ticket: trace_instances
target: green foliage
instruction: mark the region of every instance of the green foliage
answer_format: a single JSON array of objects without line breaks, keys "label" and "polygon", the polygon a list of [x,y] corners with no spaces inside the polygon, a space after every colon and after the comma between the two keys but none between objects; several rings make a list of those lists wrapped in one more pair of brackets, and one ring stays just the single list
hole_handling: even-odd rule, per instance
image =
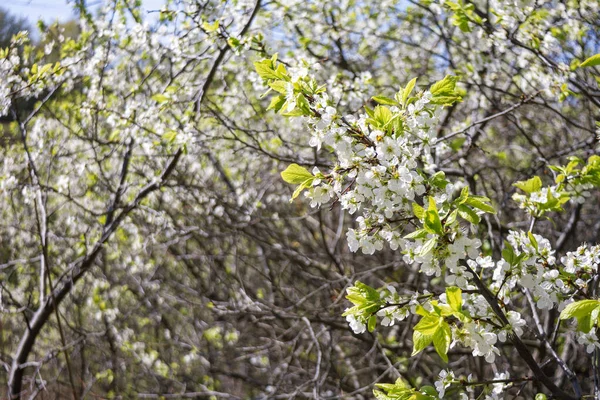
[{"label": "green foliage", "polygon": [[213,23],[203,22],[201,26],[203,27],[201,28],[207,32],[207,33],[211,33],[216,31],[218,30],[220,25],[219,20],[215,20]]},{"label": "green foliage", "polygon": [[542,182],[539,176],[535,176],[526,181],[520,181],[513,183],[513,187],[514,186],[529,194],[539,191],[542,187]]},{"label": "green foliage", "polygon": [[280,80],[289,81],[290,78],[283,64],[277,63],[277,54],[273,54],[272,58],[254,62],[254,64],[256,71],[262,79],[267,80]]},{"label": "green foliage", "polygon": [[444,2],[445,6],[447,7],[454,13],[453,18],[453,24],[458,27],[461,31],[466,32],[471,32],[472,28],[471,24],[475,23],[480,25],[485,21],[475,13],[475,5],[471,3],[467,2],[466,3],[461,0],[455,2],[451,1]]},{"label": "green foliage", "polygon": [[437,234],[438,235],[443,235],[444,233],[442,227],[441,221],[439,216],[435,201],[431,196],[429,199],[429,205],[427,210],[425,214],[425,222],[424,227],[428,232]]},{"label": "green foliage", "polygon": [[456,209],[458,216],[475,225],[479,224],[481,219],[474,209],[477,209],[487,213],[495,214],[496,212],[494,207],[490,204],[491,200],[489,198],[482,196],[470,195],[468,186],[464,186],[461,192],[460,196],[453,201],[452,204]]},{"label": "green foliage", "polygon": [[380,293],[375,289],[357,280],[353,286],[348,288],[346,298],[355,305],[345,312],[343,316],[351,315],[364,316],[368,318],[373,313],[379,310],[379,309],[384,303],[380,296]]},{"label": "green foliage", "polygon": [[517,266],[521,262],[528,258],[527,254],[523,252],[519,255],[516,254],[515,250],[512,246],[508,241],[504,241],[504,248],[502,251],[502,256],[505,261],[511,266]]},{"label": "green foliage", "polygon": [[[412,92],[416,84],[417,78],[413,78],[401,92],[402,93],[400,97],[400,99],[396,99],[404,106],[405,106],[409,100],[410,95]],[[400,92],[397,93],[400,94]]]},{"label": "green foliage", "polygon": [[462,203],[490,214],[496,214],[496,209],[488,203],[491,201],[489,198],[482,196],[470,196]]},{"label": "green foliage", "polygon": [[579,65],[580,68],[591,67],[592,67],[600,65],[600,54],[597,54],[588,58]]},{"label": "green foliage", "polygon": [[446,362],[448,362],[448,352],[452,337],[450,326],[444,317],[453,316],[461,320],[468,320],[469,316],[462,311],[462,291],[456,287],[448,287],[446,290],[446,297],[449,304],[440,304],[436,301],[430,301],[433,311],[428,311],[421,306],[417,306],[417,314],[422,316],[421,320],[415,326],[413,332],[413,356],[421,352],[432,343],[439,356]]},{"label": "green foliage", "polygon": [[462,96],[460,94],[456,89],[456,84],[459,77],[448,75],[442,80],[437,82],[431,86],[430,90],[432,97],[431,102],[434,104],[444,105],[448,106],[453,104],[462,100]]},{"label": "green foliage", "polygon": [[560,315],[560,319],[564,320],[565,319],[576,318],[578,322],[578,330],[587,333],[591,330],[594,325],[598,326],[600,322],[600,300],[586,299],[569,304],[563,310]]},{"label": "green foliage", "polygon": [[596,155],[593,155],[588,158],[587,163],[582,159],[578,157],[569,157],[569,163],[565,166],[551,166],[550,168],[558,173],[554,182],[563,186],[567,184],[575,185],[590,184],[596,187],[600,187],[600,156]]},{"label": "green foliage", "polygon": [[447,287],[446,290],[447,301],[452,310],[456,311],[458,313],[462,313],[462,292],[460,288],[456,287]]},{"label": "green foliage", "polygon": [[413,388],[406,382],[402,378],[398,378],[394,384],[378,384],[374,385],[380,390],[374,389],[373,394],[377,400],[434,400],[438,399],[436,390],[430,386],[423,386],[420,390]]},{"label": "green foliage", "polygon": [[307,179],[314,179],[314,176],[305,168],[294,163],[288,166],[282,173],[281,171],[281,176],[285,182],[292,184],[300,184],[304,183]]},{"label": "green foliage", "polygon": [[281,176],[284,181],[288,183],[293,184],[299,185],[293,194],[291,200],[295,199],[305,188],[310,188],[315,178],[316,177],[303,167],[297,164],[293,163],[288,166],[285,170],[281,172]]}]

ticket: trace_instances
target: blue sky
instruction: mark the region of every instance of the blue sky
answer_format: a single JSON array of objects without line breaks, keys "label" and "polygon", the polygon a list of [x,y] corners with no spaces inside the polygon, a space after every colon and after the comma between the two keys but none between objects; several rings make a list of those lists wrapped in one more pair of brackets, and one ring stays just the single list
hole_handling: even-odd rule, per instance
[{"label": "blue sky", "polygon": [[[27,18],[34,27],[36,22],[40,18],[47,22],[51,22],[57,19],[60,21],[66,21],[73,18],[72,6],[67,4],[67,0],[0,0],[0,7],[7,9],[11,14]],[[143,7],[147,10],[153,10],[160,9],[164,3],[164,0],[143,0]],[[102,0],[87,0],[87,4],[93,7],[102,3]]]}]

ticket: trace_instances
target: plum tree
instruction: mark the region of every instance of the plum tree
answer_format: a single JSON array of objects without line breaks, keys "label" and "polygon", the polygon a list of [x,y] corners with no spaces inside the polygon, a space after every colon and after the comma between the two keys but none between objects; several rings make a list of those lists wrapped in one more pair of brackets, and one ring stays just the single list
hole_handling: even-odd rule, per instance
[{"label": "plum tree", "polygon": [[[145,10],[139,1],[111,0],[94,13],[78,1],[79,36],[68,36],[59,25],[43,30],[41,47],[32,44],[26,32],[18,33],[0,53],[0,116],[9,116],[0,165],[0,360],[8,398],[106,398],[356,398],[407,399],[548,397],[566,399],[599,397],[598,295],[600,162],[598,140],[600,6],[596,0],[389,1],[172,0],[159,10]],[[29,111],[19,106],[29,100],[36,104]]]}]

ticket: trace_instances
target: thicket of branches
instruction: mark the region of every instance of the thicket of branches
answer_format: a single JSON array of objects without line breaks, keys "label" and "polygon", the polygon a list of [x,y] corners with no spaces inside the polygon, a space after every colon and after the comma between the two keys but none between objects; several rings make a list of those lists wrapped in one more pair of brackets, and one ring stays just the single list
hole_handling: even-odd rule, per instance
[{"label": "thicket of branches", "polygon": [[[381,399],[492,398],[599,398],[600,343],[596,333],[600,225],[598,148],[600,5],[596,0],[320,1],[174,0],[159,10],[144,11],[136,1],[110,0],[93,13],[79,2],[80,33],[68,36],[62,27],[43,27],[41,46],[19,32],[0,52],[0,115],[3,119],[0,159],[0,380],[7,398],[371,398],[376,384]],[[438,324],[429,332],[423,327],[428,319]]]}]

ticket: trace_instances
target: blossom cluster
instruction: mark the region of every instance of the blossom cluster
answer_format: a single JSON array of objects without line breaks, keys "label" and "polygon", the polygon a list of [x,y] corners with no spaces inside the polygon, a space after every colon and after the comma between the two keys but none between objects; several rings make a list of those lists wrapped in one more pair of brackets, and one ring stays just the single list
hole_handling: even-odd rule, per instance
[{"label": "blossom cluster", "polygon": [[[290,117],[301,117],[311,132],[310,146],[328,149],[335,157],[335,166],[326,173],[315,167],[311,174],[297,166],[281,173],[285,180],[300,185],[296,192],[306,189],[313,208],[332,200],[351,214],[360,214],[354,218],[357,226],[348,230],[347,239],[351,250],[371,254],[388,244],[392,250],[401,249],[405,264],[417,264],[425,275],[444,276],[445,282],[455,288],[473,292],[451,300],[442,294],[437,300],[416,297],[399,307],[392,291],[387,289],[379,296],[373,295],[374,289],[365,287],[347,297],[356,305],[344,312],[352,330],[358,334],[373,329],[376,316],[381,319],[381,325],[390,326],[412,314],[422,315],[422,321],[415,326],[413,342],[417,353],[434,337],[443,337],[433,344],[443,359],[449,349],[459,343],[472,350],[473,356],[483,356],[488,363],[494,363],[501,353],[496,344],[523,335],[527,323],[519,311],[508,309],[500,315],[483,294],[474,274],[490,280],[490,288],[504,305],[509,305],[516,289],[529,291],[539,309],[564,308],[576,291],[586,283],[571,271],[576,263],[591,264],[590,256],[585,249],[579,252],[586,260],[576,261],[570,252],[562,263],[569,265],[565,270],[558,264],[549,240],[532,232],[510,231],[500,260],[481,254],[481,241],[472,233],[483,214],[496,212],[487,197],[471,195],[461,181],[450,182],[433,162],[437,143],[435,128],[442,113],[441,105],[459,100],[454,81],[439,83],[409,99],[415,81],[396,94],[394,99],[381,96],[372,97],[379,105],[372,110],[365,106],[365,114],[341,116],[324,87],[319,87],[307,71],[290,77],[281,65],[277,65],[274,58],[257,64],[258,73],[272,89],[283,94],[273,100],[270,107]],[[560,209],[571,197],[586,196],[597,178],[597,159],[592,159],[581,170],[574,168],[583,161],[576,162],[557,179],[557,186],[543,188],[539,177],[514,184],[526,194],[516,194],[513,199],[535,216]],[[448,86],[447,100],[439,102],[438,86]],[[594,346],[592,333],[579,336],[580,342]],[[448,323],[444,318],[450,314],[461,322]],[[578,173],[573,177],[568,175],[569,171]],[[438,323],[437,328],[424,328]],[[296,172],[301,178],[291,177]]]}]

